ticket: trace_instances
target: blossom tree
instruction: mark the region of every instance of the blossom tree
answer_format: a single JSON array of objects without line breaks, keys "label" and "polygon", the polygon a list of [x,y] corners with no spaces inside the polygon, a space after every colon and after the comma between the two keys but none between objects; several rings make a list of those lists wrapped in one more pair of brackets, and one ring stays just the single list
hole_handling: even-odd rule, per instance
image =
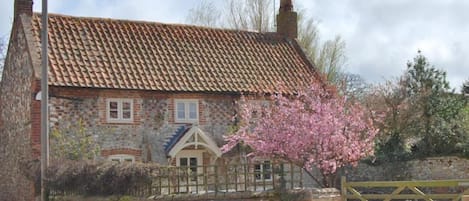
[{"label": "blossom tree", "polygon": [[[262,107],[248,102],[244,96],[241,98],[240,128],[233,134],[224,137],[228,143],[221,149],[226,152],[230,150],[239,143],[249,146],[253,151],[250,156],[267,157],[291,162],[303,168],[319,185],[331,186],[332,181],[326,179],[335,173],[337,169],[348,164],[356,165],[360,159],[372,155],[374,148],[374,138],[378,130],[374,127],[372,117],[357,103],[348,103],[345,97],[338,96],[318,84],[314,84],[309,88],[292,96],[278,94],[271,96],[271,104],[267,107]],[[312,167],[318,168],[325,179],[321,182],[312,175]]]}]

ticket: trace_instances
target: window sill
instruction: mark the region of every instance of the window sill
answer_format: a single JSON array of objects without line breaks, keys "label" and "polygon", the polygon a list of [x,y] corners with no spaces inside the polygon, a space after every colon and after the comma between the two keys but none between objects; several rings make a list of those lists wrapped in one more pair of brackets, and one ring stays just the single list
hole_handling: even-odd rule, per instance
[{"label": "window sill", "polygon": [[197,120],[175,120],[175,122],[173,123],[180,124],[196,124],[196,125],[200,122]]},{"label": "window sill", "polygon": [[133,124],[137,124],[132,120],[108,120],[104,123],[111,124],[130,124],[128,125]]}]

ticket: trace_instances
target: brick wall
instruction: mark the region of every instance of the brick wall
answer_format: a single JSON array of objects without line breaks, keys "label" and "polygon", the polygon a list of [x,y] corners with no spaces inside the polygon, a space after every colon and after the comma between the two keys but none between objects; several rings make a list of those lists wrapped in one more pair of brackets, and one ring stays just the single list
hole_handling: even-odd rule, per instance
[{"label": "brick wall", "polygon": [[32,127],[31,122],[31,100],[33,96],[34,80],[34,75],[31,58],[27,51],[28,50],[26,36],[21,23],[17,20],[15,24],[10,40],[15,42],[10,43],[8,54],[5,63],[1,85],[1,93],[0,97],[1,107],[1,120],[3,121],[0,133],[0,161],[2,161],[0,168],[0,200],[13,200],[20,201],[25,200],[32,201],[34,194],[34,188],[32,182],[25,177],[24,165],[32,159],[31,140],[31,131]]},{"label": "brick wall", "polygon": [[[100,143],[103,153],[113,153],[112,150],[136,150],[139,154],[136,159],[155,161],[166,165],[167,159],[163,147],[168,138],[183,124],[174,123],[174,99],[199,99],[199,127],[220,146],[224,143],[222,136],[228,131],[228,127],[231,123],[231,118],[235,111],[234,96],[228,95],[197,93],[167,93],[146,91],[128,90],[91,89],[56,87],[50,87],[50,112],[51,130],[63,130],[81,121],[89,134],[94,136]],[[106,119],[106,98],[129,98],[133,100],[134,112],[134,120],[130,123],[108,123]]]},{"label": "brick wall", "polygon": [[31,142],[32,154],[33,158],[40,158],[41,146],[40,147],[41,140],[40,135],[41,137],[41,101],[36,99],[37,92],[40,91],[40,80],[36,80],[33,84],[33,91],[32,89],[33,95],[31,101]]}]

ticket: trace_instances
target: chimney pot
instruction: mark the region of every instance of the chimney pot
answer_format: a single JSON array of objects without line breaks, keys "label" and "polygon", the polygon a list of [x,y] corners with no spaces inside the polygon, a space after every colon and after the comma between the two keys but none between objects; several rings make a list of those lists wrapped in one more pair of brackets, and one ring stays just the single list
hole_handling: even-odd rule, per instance
[{"label": "chimney pot", "polygon": [[15,18],[20,15],[22,14],[26,14],[30,16],[32,16],[33,10],[33,0],[15,0],[14,5],[14,16]]},{"label": "chimney pot", "polygon": [[293,5],[291,0],[281,0],[280,5],[280,10],[284,12],[289,12],[293,11]]}]

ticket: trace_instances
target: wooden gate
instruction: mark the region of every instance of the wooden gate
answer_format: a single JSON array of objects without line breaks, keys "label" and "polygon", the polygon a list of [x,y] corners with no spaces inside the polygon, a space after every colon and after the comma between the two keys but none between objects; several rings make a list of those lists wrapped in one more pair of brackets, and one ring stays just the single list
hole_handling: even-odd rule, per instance
[{"label": "wooden gate", "polygon": [[427,201],[440,200],[451,200],[455,201],[460,200],[469,200],[467,196],[469,196],[469,180],[439,180],[417,181],[383,181],[361,182],[347,182],[344,176],[342,177],[341,188],[342,199],[345,201],[350,200],[359,200],[363,201],[374,200],[382,200],[386,201],[395,200],[423,200]]}]

